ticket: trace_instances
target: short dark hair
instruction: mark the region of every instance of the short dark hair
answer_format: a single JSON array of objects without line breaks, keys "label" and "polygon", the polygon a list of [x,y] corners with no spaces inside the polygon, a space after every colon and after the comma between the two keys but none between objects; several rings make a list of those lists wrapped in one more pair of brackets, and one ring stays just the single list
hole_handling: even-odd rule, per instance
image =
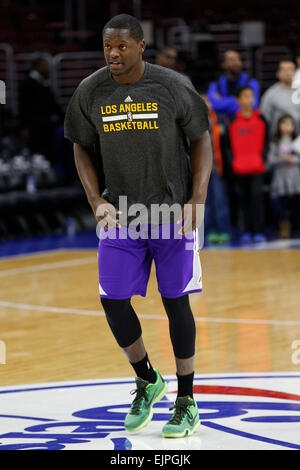
[{"label": "short dark hair", "polygon": [[221,62],[224,62],[226,60],[228,53],[232,53],[232,52],[239,55],[241,59],[241,57],[240,52],[234,49],[228,49],[224,51],[221,55]]},{"label": "short dark hair", "polygon": [[277,71],[278,71],[283,63],[292,63],[295,67],[296,69],[296,65],[294,61],[291,57],[287,57],[287,58],[280,60],[278,64]]},{"label": "short dark hair", "polygon": [[102,36],[105,30],[109,28],[124,29],[128,29],[132,38],[139,42],[143,40],[144,36],[143,30],[139,21],[134,17],[130,15],[126,14],[120,14],[115,16],[106,23],[102,30]]},{"label": "short dark hair", "polygon": [[252,91],[253,94],[253,89],[249,86],[241,86],[243,87],[239,87],[236,92],[236,97],[239,98],[240,96],[243,92],[243,91],[248,90],[248,89]]}]

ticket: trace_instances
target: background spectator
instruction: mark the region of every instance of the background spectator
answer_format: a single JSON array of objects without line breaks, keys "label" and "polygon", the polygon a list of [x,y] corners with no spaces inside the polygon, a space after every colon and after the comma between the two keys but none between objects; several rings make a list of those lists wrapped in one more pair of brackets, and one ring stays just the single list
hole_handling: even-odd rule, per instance
[{"label": "background spectator", "polygon": [[40,153],[45,156],[51,161],[54,162],[57,156],[56,139],[56,127],[63,123],[63,113],[55,98],[49,84],[50,65],[48,60],[41,55],[33,64],[28,77],[20,86],[20,121],[23,135],[27,141],[27,144],[32,153]]},{"label": "background spectator", "polygon": [[284,115],[279,119],[275,135],[271,143],[268,155],[268,163],[272,170],[272,176],[270,192],[275,219],[279,226],[279,231],[281,238],[288,238],[291,234],[291,221],[293,224],[293,229],[298,228],[300,209],[300,155],[293,150],[293,140],[296,136],[295,127],[295,123],[292,117],[288,115]]},{"label": "background spectator", "polygon": [[156,64],[164,67],[174,69],[176,68],[177,52],[174,48],[167,46],[157,52],[156,57]]},{"label": "background spectator", "polygon": [[224,53],[222,65],[224,72],[217,81],[211,83],[208,88],[207,95],[215,112],[224,114],[231,117],[240,107],[238,100],[236,98],[236,93],[239,88],[244,86],[248,86],[253,90],[254,96],[254,109],[258,108],[259,104],[259,99],[260,89],[259,84],[256,79],[252,78],[246,73],[242,71],[243,65],[240,55],[237,51],[229,50]]},{"label": "background spectator", "polygon": [[264,161],[266,157],[267,143],[267,128],[266,123],[259,109],[254,110],[255,97],[253,91],[250,87],[242,87],[237,94],[237,99],[240,105],[241,109],[237,111],[234,119],[229,127],[229,140],[233,157],[232,164],[233,169],[236,179],[239,197],[239,204],[243,228],[244,233],[242,237],[242,242],[249,242],[253,238],[254,242],[260,242],[266,240],[263,234],[264,228],[263,175],[265,172],[265,166]]},{"label": "background spectator", "polygon": [[277,127],[278,121],[283,114],[290,114],[295,121],[297,132],[300,130],[300,107],[298,103],[293,102],[293,95],[295,91],[292,87],[293,79],[295,75],[296,69],[294,62],[290,61],[280,61],[278,67],[277,74],[278,82],[271,86],[264,94],[261,101],[261,110],[268,123],[271,135],[272,137]]},{"label": "background spectator", "polygon": [[[243,65],[240,55],[237,51],[231,50],[227,50],[224,54],[221,66],[224,72],[217,81],[211,83],[206,94],[211,103],[213,110],[217,113],[219,124],[228,125],[232,117],[240,107],[240,105],[236,97],[237,91],[243,86],[248,86],[253,90],[254,98],[254,109],[258,108],[259,104],[260,86],[256,79],[252,78],[246,73],[242,71]],[[228,162],[226,158],[228,154],[228,141],[221,135],[221,146],[223,157],[223,178],[227,181],[230,209],[231,225],[236,228],[238,224],[238,213],[237,190],[235,184],[235,179],[231,167],[231,162]]]}]

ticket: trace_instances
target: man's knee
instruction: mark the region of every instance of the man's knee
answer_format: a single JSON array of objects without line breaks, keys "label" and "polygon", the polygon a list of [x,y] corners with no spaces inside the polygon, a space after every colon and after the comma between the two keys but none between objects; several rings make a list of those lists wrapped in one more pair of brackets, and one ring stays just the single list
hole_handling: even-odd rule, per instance
[{"label": "man's knee", "polygon": [[120,347],[124,348],[134,343],[142,334],[140,323],[134,310],[131,304],[131,299],[109,299],[101,297],[101,303],[104,309],[105,314],[110,327]]}]

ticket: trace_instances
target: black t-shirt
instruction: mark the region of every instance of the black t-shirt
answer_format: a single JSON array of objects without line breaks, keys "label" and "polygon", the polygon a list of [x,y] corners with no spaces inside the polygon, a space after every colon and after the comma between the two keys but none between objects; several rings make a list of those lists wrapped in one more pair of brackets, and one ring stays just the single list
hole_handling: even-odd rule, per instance
[{"label": "black t-shirt", "polygon": [[187,202],[191,194],[192,186],[189,145],[186,137],[197,138],[208,129],[208,108],[189,80],[175,71],[145,62],[145,73],[140,80],[133,84],[119,84],[111,76],[108,67],[100,69],[82,81],[79,85],[69,103],[65,118],[65,137],[88,148],[99,141],[105,177],[106,188],[102,196],[117,207],[119,195],[127,195],[129,204],[141,203],[148,207],[152,204],[169,204],[178,203],[182,205]]}]

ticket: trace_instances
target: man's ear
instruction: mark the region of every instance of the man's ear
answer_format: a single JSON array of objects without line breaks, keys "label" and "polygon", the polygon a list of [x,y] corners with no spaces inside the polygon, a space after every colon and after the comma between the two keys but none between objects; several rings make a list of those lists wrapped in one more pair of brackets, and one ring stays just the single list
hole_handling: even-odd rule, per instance
[{"label": "man's ear", "polygon": [[143,39],[140,43],[140,52],[142,53],[144,52],[146,47],[145,40]]}]

